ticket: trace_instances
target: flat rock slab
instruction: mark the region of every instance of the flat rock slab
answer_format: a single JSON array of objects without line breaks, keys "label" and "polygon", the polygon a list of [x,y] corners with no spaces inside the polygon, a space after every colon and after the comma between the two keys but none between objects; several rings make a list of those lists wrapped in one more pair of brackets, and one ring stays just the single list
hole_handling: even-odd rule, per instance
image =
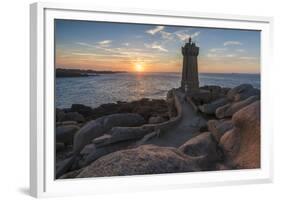
[{"label": "flat rock slab", "polygon": [[190,103],[183,99],[186,99],[184,94],[176,90],[175,94],[179,97],[182,108],[182,117],[179,123],[167,130],[160,133],[159,136],[154,137],[144,143],[147,144],[152,144],[160,146],[178,147],[182,145],[184,143],[191,138],[195,136],[199,133],[199,129],[205,124],[206,124],[206,120],[199,114],[195,111]]}]

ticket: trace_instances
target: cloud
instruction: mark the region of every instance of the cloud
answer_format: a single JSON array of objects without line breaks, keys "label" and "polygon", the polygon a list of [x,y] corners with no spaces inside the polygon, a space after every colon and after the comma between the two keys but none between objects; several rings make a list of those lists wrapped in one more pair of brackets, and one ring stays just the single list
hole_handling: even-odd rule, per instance
[{"label": "cloud", "polygon": [[103,54],[89,53],[85,53],[75,52],[70,53],[73,55],[82,56],[105,56]]},{"label": "cloud", "polygon": [[225,57],[230,58],[236,57],[238,55],[234,54],[228,54],[226,55],[225,56]]},{"label": "cloud", "polygon": [[95,45],[93,44],[92,44],[84,42],[76,42],[76,44],[87,47],[96,48],[98,48],[109,47],[112,42],[111,40],[105,40],[97,42],[96,41]]},{"label": "cloud", "polygon": [[98,45],[103,46],[108,46],[113,42],[110,40],[105,40],[97,42]]},{"label": "cloud", "polygon": [[209,53],[208,52],[207,57],[216,59],[227,58],[233,58],[238,56],[235,54],[223,54],[220,52],[212,52],[214,53]]},{"label": "cloud", "polygon": [[208,51],[214,53],[220,52],[223,52],[227,50],[226,48],[213,48]]},{"label": "cloud", "polygon": [[189,39],[190,37],[193,38],[198,37],[200,33],[200,31],[195,32],[191,34],[188,33],[188,31],[184,30],[182,31],[175,32],[175,34],[181,41],[185,41]]},{"label": "cloud", "polygon": [[156,26],[155,28],[148,30],[145,32],[151,35],[159,34],[164,41],[164,42],[170,41],[168,40],[178,39],[182,41],[186,41],[187,40],[191,37],[191,38],[195,38],[199,36],[200,32],[200,31],[195,32],[193,33],[189,33],[190,30],[185,29],[176,31],[174,32],[168,32],[163,29],[166,27],[162,26]]},{"label": "cloud", "polygon": [[245,49],[236,49],[237,52],[245,52]]},{"label": "cloud", "polygon": [[153,29],[147,30],[146,33],[153,35],[160,31],[162,31],[164,28],[164,26],[157,26]]},{"label": "cloud", "polygon": [[155,42],[151,44],[145,44],[143,45],[147,48],[156,49],[163,52],[168,52],[168,50],[163,47],[159,44]]},{"label": "cloud", "polygon": [[207,53],[207,57],[211,58],[215,58],[216,59],[225,57],[226,56],[221,54],[215,53]]},{"label": "cloud", "polygon": [[[86,49],[82,51],[71,52],[71,55],[78,56],[80,56],[76,59],[100,59],[98,60],[105,59],[109,59],[107,60],[114,59],[120,59],[127,60],[138,59],[142,59],[147,61],[155,59],[155,55],[152,54],[150,50],[145,49],[133,48],[125,46],[123,47],[105,47],[97,45],[96,45],[94,49],[95,50],[90,50],[90,51]],[[165,51],[165,49],[160,47],[157,47],[157,43],[156,45],[152,46],[152,48],[157,48],[163,50],[161,51]]]},{"label": "cloud", "polygon": [[242,43],[238,41],[225,41],[223,45],[225,46],[234,45],[242,45]]},{"label": "cloud", "polygon": [[127,46],[127,47],[131,44],[127,43],[124,43],[121,45],[126,46]]},{"label": "cloud", "polygon": [[94,47],[96,46],[88,43],[82,42],[77,42],[75,43],[82,46],[90,47]]},{"label": "cloud", "polygon": [[191,38],[195,38],[195,37],[199,36],[200,32],[201,31],[198,31],[194,33],[191,35]]},{"label": "cloud", "polygon": [[188,34],[181,33],[177,33],[176,35],[180,40],[185,41],[190,37]]},{"label": "cloud", "polygon": [[131,58],[132,56],[131,54],[123,53],[114,53],[110,54],[102,53],[87,53],[73,52],[70,54],[78,56],[92,57],[96,57],[101,58],[101,57],[106,58],[113,58],[111,57],[118,58]]},{"label": "cloud", "polygon": [[240,57],[240,59],[247,60],[254,60],[258,58],[256,57]]},{"label": "cloud", "polygon": [[164,39],[169,39],[167,40],[173,39],[173,34],[165,31],[160,31],[161,37]]},{"label": "cloud", "polygon": [[183,41],[187,40],[190,36],[186,31],[177,31],[179,32],[175,32],[175,34],[179,39]]}]

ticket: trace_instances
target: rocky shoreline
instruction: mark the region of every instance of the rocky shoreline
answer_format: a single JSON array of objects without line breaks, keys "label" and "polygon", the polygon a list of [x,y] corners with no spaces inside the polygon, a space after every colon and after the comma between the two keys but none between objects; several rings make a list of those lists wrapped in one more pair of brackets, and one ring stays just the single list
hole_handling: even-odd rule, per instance
[{"label": "rocky shoreline", "polygon": [[[75,178],[109,176],[167,173],[201,171],[260,168],[260,91],[249,84],[243,84],[233,88],[224,88],[217,86],[205,86],[200,88],[200,92],[185,94],[179,89],[173,89],[168,92],[166,100],[156,99],[142,99],[131,102],[120,102],[104,104],[96,108],[74,103],[70,108],[56,110],[56,178]],[[180,145],[164,138],[167,131],[171,132],[176,127],[183,123],[186,110],[185,105],[191,106],[198,117],[188,124],[195,133],[191,138],[185,141],[180,140]],[[159,141],[164,145],[160,145],[156,142],[149,141]],[[187,130],[186,134],[190,134]]]}]

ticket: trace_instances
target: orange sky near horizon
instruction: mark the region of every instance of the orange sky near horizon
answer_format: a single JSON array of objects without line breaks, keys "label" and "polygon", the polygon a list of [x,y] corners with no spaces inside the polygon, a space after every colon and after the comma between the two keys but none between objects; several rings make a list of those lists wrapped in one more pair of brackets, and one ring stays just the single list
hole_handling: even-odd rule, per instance
[{"label": "orange sky near horizon", "polygon": [[[163,60],[159,61],[156,58],[153,63],[153,61],[147,61],[140,59],[139,60],[119,58],[113,58],[97,59],[91,56],[87,57],[83,56],[61,57],[57,54],[56,65],[59,68],[80,69],[105,70],[117,71],[138,72],[181,72],[182,68],[182,57],[175,60],[170,60],[166,59],[163,63]],[[232,59],[218,60],[211,59],[199,57],[198,60],[198,67],[199,73],[260,73],[258,66],[260,61],[252,59],[246,59],[242,62],[239,60]],[[245,67],[241,67],[244,63]],[[240,67],[236,68],[238,64]]]}]

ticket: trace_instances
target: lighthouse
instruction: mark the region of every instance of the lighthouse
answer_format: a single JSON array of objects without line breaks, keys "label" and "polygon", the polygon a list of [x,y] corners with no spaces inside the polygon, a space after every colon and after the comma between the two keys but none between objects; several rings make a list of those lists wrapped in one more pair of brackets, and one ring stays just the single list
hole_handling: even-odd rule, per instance
[{"label": "lighthouse", "polygon": [[199,54],[199,49],[194,42],[193,43],[190,36],[188,43],[184,43],[186,44],[182,47],[183,63],[182,74],[181,87],[185,92],[192,91],[196,91],[199,89],[198,70],[198,63],[197,58]]}]

